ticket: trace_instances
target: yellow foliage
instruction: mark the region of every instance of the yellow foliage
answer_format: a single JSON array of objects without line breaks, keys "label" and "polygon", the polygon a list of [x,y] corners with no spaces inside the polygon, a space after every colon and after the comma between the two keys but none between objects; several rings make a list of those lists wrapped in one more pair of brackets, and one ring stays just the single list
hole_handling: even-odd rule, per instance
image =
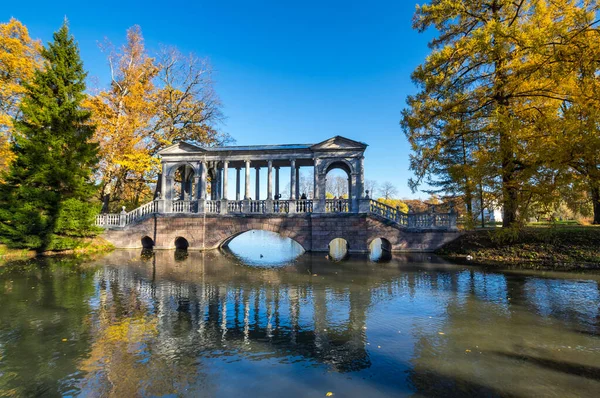
[{"label": "yellow foliage", "polygon": [[13,18],[7,23],[0,24],[0,171],[5,170],[14,158],[10,148],[10,140],[13,134],[13,122],[19,115],[19,105],[25,89],[23,84],[31,79],[34,73],[41,65],[40,56],[41,44],[37,41],[31,39],[27,29],[20,21]]},{"label": "yellow foliage", "polygon": [[399,208],[401,212],[408,213],[409,209],[408,205],[401,200],[399,199],[391,199],[379,198],[378,201],[387,205],[395,208],[397,207]]}]

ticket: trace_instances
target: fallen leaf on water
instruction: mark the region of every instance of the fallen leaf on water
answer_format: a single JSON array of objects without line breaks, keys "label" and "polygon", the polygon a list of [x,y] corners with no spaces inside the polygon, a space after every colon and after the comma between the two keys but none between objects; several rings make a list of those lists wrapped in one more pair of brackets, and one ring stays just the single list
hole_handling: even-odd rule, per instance
[{"label": "fallen leaf on water", "polygon": [[438,332],[439,335],[443,335],[446,333],[442,332]]},{"label": "fallen leaf on water", "polygon": [[68,341],[65,337],[64,339],[63,337],[62,342],[64,342]]},{"label": "fallen leaf on water", "polygon": [[326,395],[328,397],[330,397],[334,395],[333,392],[327,392]]},{"label": "fallen leaf on water", "polygon": [[471,350],[470,349],[466,349],[466,352],[471,352]]}]

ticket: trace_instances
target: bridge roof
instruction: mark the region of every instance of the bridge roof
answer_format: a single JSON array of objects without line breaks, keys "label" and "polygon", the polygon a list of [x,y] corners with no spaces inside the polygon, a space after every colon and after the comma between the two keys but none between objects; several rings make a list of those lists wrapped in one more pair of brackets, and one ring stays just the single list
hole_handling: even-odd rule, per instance
[{"label": "bridge roof", "polygon": [[353,150],[364,151],[368,145],[362,142],[353,140],[340,136],[336,136],[315,144],[292,144],[270,145],[259,145],[202,147],[188,142],[179,142],[161,150],[157,153],[162,156],[169,155],[198,154],[207,154],[211,153],[216,154],[226,152],[264,153],[267,152],[298,152],[303,153],[319,151],[342,151]]}]

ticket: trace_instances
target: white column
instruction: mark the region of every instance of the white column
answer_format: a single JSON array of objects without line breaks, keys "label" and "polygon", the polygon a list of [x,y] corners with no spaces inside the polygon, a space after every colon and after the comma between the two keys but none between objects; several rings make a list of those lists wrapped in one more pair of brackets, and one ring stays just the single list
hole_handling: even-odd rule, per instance
[{"label": "white column", "polygon": [[258,167],[256,167],[256,172],[255,191],[255,200],[260,200],[260,168]]},{"label": "white column", "polygon": [[203,200],[206,199],[207,183],[207,166],[206,162],[201,162],[201,177],[200,182],[199,199]]},{"label": "white column", "polygon": [[301,195],[300,190],[300,168],[298,165],[296,168],[296,198],[298,198],[299,199]]},{"label": "white column", "polygon": [[319,175],[318,170],[317,159],[314,159],[313,177],[313,198],[315,201],[319,200],[319,183],[318,185],[319,179]]},{"label": "white column", "polygon": [[241,189],[240,191],[241,179],[241,169],[240,167],[236,167],[236,201],[239,201],[240,199],[240,195]]},{"label": "white column", "polygon": [[244,199],[247,200],[250,198],[250,160],[246,160],[245,163],[245,195]]},{"label": "white column", "polygon": [[162,166],[161,186],[161,197],[162,199],[166,199],[166,188],[167,190],[166,177],[167,167],[166,163],[163,163]]},{"label": "white column", "polygon": [[296,197],[295,193],[296,187],[296,163],[295,159],[290,159],[291,165],[291,171],[290,192],[290,199],[295,201]]},{"label": "white column", "polygon": [[228,165],[229,161],[224,161],[223,172],[223,194],[222,199],[227,199],[228,197]]},{"label": "white column", "polygon": [[272,192],[272,160],[269,160],[268,163],[268,171],[267,175],[268,179],[267,184],[267,200],[271,200],[273,199]]},{"label": "white column", "polygon": [[275,196],[278,197],[280,193],[280,189],[279,182],[280,177],[279,175],[280,167],[278,166],[276,167],[275,168]]}]

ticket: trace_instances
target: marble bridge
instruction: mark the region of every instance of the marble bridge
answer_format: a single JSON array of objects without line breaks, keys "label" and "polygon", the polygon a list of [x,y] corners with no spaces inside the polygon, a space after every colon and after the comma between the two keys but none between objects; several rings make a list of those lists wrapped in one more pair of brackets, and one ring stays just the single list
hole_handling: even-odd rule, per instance
[{"label": "marble bridge", "polygon": [[[182,142],[175,144],[160,151],[162,171],[158,178],[157,193],[153,201],[129,212],[125,210],[117,214],[102,214],[97,217],[97,225],[105,228],[104,237],[118,248],[137,248],[207,250],[219,248],[241,233],[255,229],[272,231],[295,240],[307,251],[327,251],[331,240],[338,238],[345,239],[350,252],[368,252],[371,241],[380,238],[386,251],[431,251],[458,237],[455,212],[437,212],[434,207],[424,213],[406,213],[370,198],[364,183],[364,155],[367,145],[341,136],[337,136],[316,144],[204,147]],[[326,194],[327,174],[334,169],[341,169],[347,176],[347,198],[327,199]],[[309,192],[301,192],[300,174],[302,168],[310,168],[314,177]],[[261,169],[266,169],[266,189],[261,190]],[[255,171],[254,195],[252,199],[251,172],[252,167]],[[285,192],[280,189],[282,180],[287,180]],[[282,171],[288,171],[288,178],[283,178]],[[242,170],[245,175],[242,194]],[[235,181],[230,181],[230,173],[234,175]],[[230,182],[236,191],[230,192]]]}]

